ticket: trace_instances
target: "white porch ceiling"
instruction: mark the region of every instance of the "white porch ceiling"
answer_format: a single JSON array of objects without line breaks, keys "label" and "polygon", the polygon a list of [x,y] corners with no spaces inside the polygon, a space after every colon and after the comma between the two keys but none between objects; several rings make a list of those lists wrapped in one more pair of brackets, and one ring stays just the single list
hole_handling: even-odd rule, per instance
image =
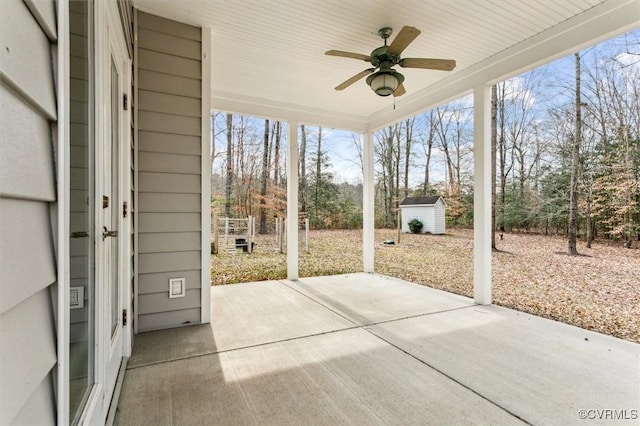
[{"label": "white porch ceiling", "polygon": [[[638,27],[640,18],[640,3],[636,0],[559,0],[493,1],[471,0],[224,0],[134,0],[134,5],[145,12],[212,29],[212,107],[221,110],[360,131],[373,130],[468,92],[475,85],[496,81],[558,57],[575,49]],[[363,80],[340,92],[332,89],[339,83],[371,65],[357,60],[324,56],[326,50],[335,49],[367,54],[383,43],[376,33],[379,28],[390,25],[394,30],[393,38],[404,24],[422,29],[422,33],[405,51],[402,57],[427,57],[456,59],[458,67],[452,72],[397,68],[405,75],[406,95],[396,99],[396,109],[392,98],[376,96]]]}]

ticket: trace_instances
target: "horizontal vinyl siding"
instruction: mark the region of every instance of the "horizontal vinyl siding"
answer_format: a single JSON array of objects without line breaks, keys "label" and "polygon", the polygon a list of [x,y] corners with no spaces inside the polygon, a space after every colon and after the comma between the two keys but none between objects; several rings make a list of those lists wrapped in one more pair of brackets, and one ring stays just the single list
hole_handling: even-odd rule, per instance
[{"label": "horizontal vinyl siding", "polygon": [[199,60],[177,57],[169,54],[143,49],[139,49],[139,61],[138,65],[140,70],[152,71],[195,79],[201,79],[201,64]]},{"label": "horizontal vinyl siding", "polygon": [[434,214],[434,234],[444,234],[446,231],[445,204],[441,201],[437,201],[439,202],[435,205]]},{"label": "horizontal vinyl siding", "polygon": [[140,152],[138,161],[140,171],[148,172],[177,173],[192,174],[195,167],[200,167],[200,156],[190,155],[185,155],[149,152]]},{"label": "horizontal vinyl siding", "polygon": [[445,233],[445,208],[444,204],[441,200],[432,206],[402,206],[402,232],[410,232],[408,225],[408,222],[415,218],[419,220],[423,223],[422,233],[443,234]]},{"label": "horizontal vinyl siding", "polygon": [[34,200],[51,201],[55,200],[54,170],[53,153],[51,139],[51,127],[47,119],[27,104],[21,97],[10,90],[4,84],[0,84],[0,108],[2,112],[2,126],[0,136],[2,143],[2,155],[0,155],[0,194],[4,196],[26,198]]},{"label": "horizontal vinyl siding", "polygon": [[49,207],[47,203],[1,198],[0,203],[0,214],[3,224],[0,228],[0,235],[2,259],[2,266],[0,270],[0,312],[5,312],[51,285],[56,280],[55,260],[52,248],[52,241],[49,214]]},{"label": "horizontal vinyl siding", "polygon": [[194,308],[141,315],[139,315],[139,329],[142,331],[148,331],[171,328],[200,323],[201,314],[199,306],[198,308]]},{"label": "horizontal vinyl siding", "polygon": [[201,81],[198,79],[189,78],[156,72],[143,70],[139,70],[139,79],[138,88],[142,90],[155,91],[153,92],[172,94],[180,96],[187,96],[196,98],[201,96]]},{"label": "horizontal vinyl siding", "polygon": [[139,213],[139,232],[141,236],[143,233],[168,232],[201,232],[201,220],[200,213]]},{"label": "horizontal vinyl siding", "polygon": [[166,34],[164,28],[157,28],[157,30],[153,30],[145,28],[145,18],[140,18],[138,36],[139,41],[138,46],[142,49],[154,51],[169,54],[176,57],[186,58],[200,61],[201,55],[201,44],[199,40],[194,40],[185,38],[181,35]]},{"label": "horizontal vinyl siding", "polygon": [[170,233],[144,233],[139,236],[139,249],[147,253],[157,253],[183,251],[199,251],[201,243],[201,232],[172,232]]},{"label": "horizontal vinyl siding", "polygon": [[[201,29],[144,13],[138,11],[137,28],[137,59],[138,77],[136,106],[137,110],[138,178],[137,186],[138,248],[138,284],[137,321],[139,331],[167,328],[200,322],[200,287],[202,267],[201,252],[201,56]],[[170,299],[168,295],[168,283],[170,278],[185,278],[188,291],[185,297]]]},{"label": "horizontal vinyl siding", "polygon": [[185,116],[196,117],[199,121],[201,110],[200,100],[195,98],[147,91],[139,91],[138,103],[141,110]]},{"label": "horizontal vinyl siding", "polygon": [[[200,42],[201,38],[201,33],[200,28],[184,24],[154,15],[139,13],[139,28],[143,28],[156,31],[160,31],[166,34]],[[197,59],[199,60],[199,55]]]},{"label": "horizontal vinyl siding", "polygon": [[186,296],[182,298],[170,299],[164,296],[164,292],[158,293],[146,294],[144,298],[140,300],[139,307],[139,314],[142,315],[179,311],[191,308],[194,304],[199,304],[201,289],[197,289],[187,290]]},{"label": "horizontal vinyl siding", "polygon": [[52,424],[52,419],[56,419],[55,406],[55,395],[51,378],[47,375],[41,382],[31,395],[31,396],[20,411],[13,420],[14,425],[41,425]]},{"label": "horizontal vinyl siding", "polygon": [[57,290],[51,212],[56,210],[56,200],[53,125],[57,116],[54,83],[54,46],[57,36],[54,1],[39,1],[1,0],[0,5],[0,72],[2,79],[0,87],[0,139],[2,146],[0,158],[0,281],[0,425],[56,424],[53,370],[57,362],[55,325],[52,296]]},{"label": "horizontal vinyl siding", "polygon": [[140,194],[140,203],[144,205],[144,210],[139,210],[140,212],[147,213],[160,213],[191,212],[199,212],[201,207],[200,204],[200,194],[162,193],[146,193],[144,194]]},{"label": "horizontal vinyl siding", "polygon": [[49,119],[56,119],[56,104],[54,86],[51,44],[47,36],[33,16],[26,4],[19,0],[1,0],[0,31],[2,42],[2,49],[0,49],[0,61],[2,65],[2,71],[24,95],[24,99],[33,103]]},{"label": "horizontal vinyl siding", "polygon": [[[183,174],[139,172],[139,179],[138,186],[140,193],[150,192],[161,193],[182,193],[201,194],[201,180],[199,174],[190,174],[192,175]],[[143,206],[138,207],[143,208]]]},{"label": "horizontal vinyl siding", "polygon": [[[0,339],[2,343],[0,347],[0,381],[2,385],[2,398],[0,398],[0,425],[17,424],[14,419],[21,410],[32,410],[28,403],[43,381],[52,382],[52,370],[56,362],[56,346],[50,289],[47,287],[0,315]],[[50,419],[52,425],[55,419]],[[16,284],[20,281],[11,281]]]},{"label": "horizontal vinyl siding", "polygon": [[146,273],[140,276],[139,281],[141,292],[140,294],[157,293],[166,293],[168,290],[168,283],[169,279],[182,277],[186,279],[186,289],[200,289],[200,269],[191,270],[181,271],[177,274],[174,272]]},{"label": "horizontal vinyl siding", "polygon": [[408,224],[412,219],[417,219],[423,223],[422,233],[428,232],[429,224],[428,225],[429,218],[428,209],[432,209],[431,207],[415,206],[407,206],[402,208],[402,232],[410,232]]},{"label": "horizontal vinyl siding", "polygon": [[140,274],[162,272],[180,271],[187,270],[200,269],[200,251],[184,251],[174,252],[154,253],[143,253],[139,254],[139,258],[138,269]]},{"label": "horizontal vinyl siding", "polygon": [[167,134],[155,132],[143,131],[138,132],[138,148],[139,152],[147,151],[147,152],[170,153],[189,155],[201,155],[201,140],[199,136],[194,136]]},{"label": "horizontal vinyl siding", "polygon": [[424,224],[425,225],[422,231],[424,233],[429,233],[433,234],[435,229],[435,225],[434,221],[435,215],[434,216],[435,208],[436,207],[428,207],[424,208],[425,219]]}]

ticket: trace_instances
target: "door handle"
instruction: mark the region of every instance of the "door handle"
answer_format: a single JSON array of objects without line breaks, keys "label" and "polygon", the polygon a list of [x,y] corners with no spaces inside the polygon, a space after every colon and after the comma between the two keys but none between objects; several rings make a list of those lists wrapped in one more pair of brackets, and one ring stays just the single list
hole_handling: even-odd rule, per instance
[{"label": "door handle", "polygon": [[118,236],[118,232],[117,230],[111,231],[108,230],[106,226],[104,226],[103,229],[102,237],[103,241],[108,237],[116,237]]}]

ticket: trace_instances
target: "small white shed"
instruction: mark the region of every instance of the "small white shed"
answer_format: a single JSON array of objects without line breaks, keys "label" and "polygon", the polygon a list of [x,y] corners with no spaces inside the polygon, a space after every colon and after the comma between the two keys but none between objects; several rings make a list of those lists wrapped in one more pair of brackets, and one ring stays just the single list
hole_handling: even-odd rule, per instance
[{"label": "small white shed", "polygon": [[441,196],[427,196],[425,197],[406,197],[399,205],[401,212],[402,232],[408,233],[410,230],[408,224],[412,219],[417,219],[423,223],[422,233],[441,234],[445,234],[445,212],[446,204]]}]

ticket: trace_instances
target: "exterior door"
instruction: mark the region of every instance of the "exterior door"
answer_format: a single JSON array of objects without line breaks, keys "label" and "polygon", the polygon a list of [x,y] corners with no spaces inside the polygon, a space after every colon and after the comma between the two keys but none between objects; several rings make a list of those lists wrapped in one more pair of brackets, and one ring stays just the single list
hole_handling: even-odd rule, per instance
[{"label": "exterior door", "polygon": [[68,395],[68,424],[105,424],[123,357],[130,354],[131,326],[126,322],[122,312],[130,309],[131,289],[127,284],[131,281],[130,215],[126,205],[131,205],[130,110],[123,101],[131,92],[131,65],[120,22],[116,2],[75,1],[69,3],[70,41],[70,219],[70,285]]},{"label": "exterior door", "polygon": [[[125,352],[124,345],[125,336],[129,330],[123,314],[125,297],[125,266],[127,262],[127,239],[126,194],[131,193],[125,186],[126,163],[124,154],[128,154],[127,130],[126,125],[129,121],[126,117],[124,98],[129,81],[128,74],[130,69],[125,47],[121,45],[122,37],[117,37],[119,28],[108,24],[109,44],[109,56],[102,69],[106,84],[106,96],[104,104],[107,119],[104,127],[106,131],[102,151],[102,177],[101,181],[102,207],[100,220],[101,230],[101,256],[100,279],[103,290],[103,324],[102,329],[105,346],[105,367],[104,375],[105,395],[107,399],[112,395],[123,356]],[[105,408],[110,404],[105,400]]]}]

